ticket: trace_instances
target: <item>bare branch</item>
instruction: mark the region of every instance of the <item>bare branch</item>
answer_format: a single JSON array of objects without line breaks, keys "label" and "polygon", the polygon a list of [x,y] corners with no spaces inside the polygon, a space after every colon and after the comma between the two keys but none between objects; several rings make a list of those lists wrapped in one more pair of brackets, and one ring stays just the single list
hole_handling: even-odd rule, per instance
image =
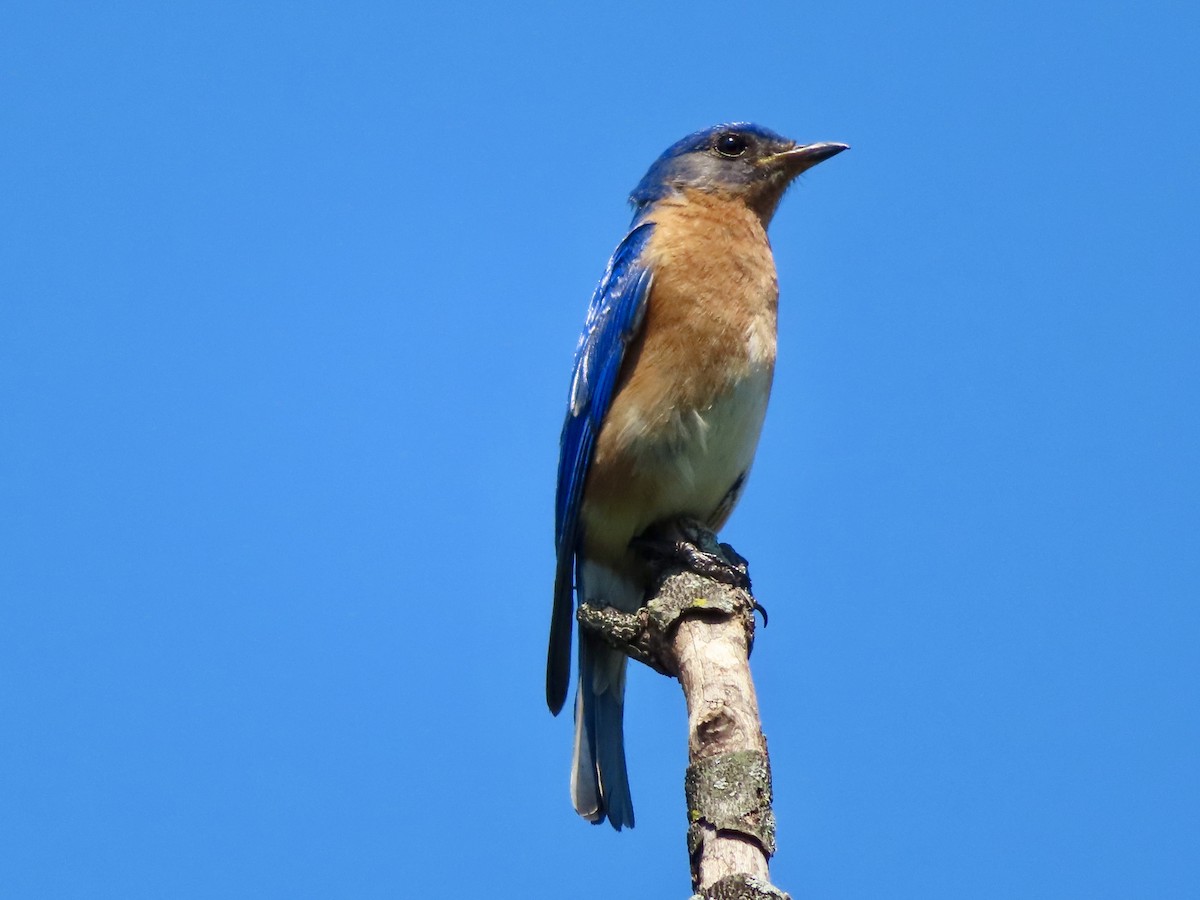
[{"label": "bare branch", "polygon": [[689,762],[685,782],[689,826],[688,841],[693,888],[701,900],[783,900],[788,896],[769,883],[768,860],[775,851],[775,828],[769,760],[748,660],[753,641],[755,605],[744,560],[697,523],[681,522],[642,542],[660,579],[652,597],[635,615],[583,605],[577,615],[582,628],[602,636],[608,643],[649,666],[680,681],[687,701]]}]

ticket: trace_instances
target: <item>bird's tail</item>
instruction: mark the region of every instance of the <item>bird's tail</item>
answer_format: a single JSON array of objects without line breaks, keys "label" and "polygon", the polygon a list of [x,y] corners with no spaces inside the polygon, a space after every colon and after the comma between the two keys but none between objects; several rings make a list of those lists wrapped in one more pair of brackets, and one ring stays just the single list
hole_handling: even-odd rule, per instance
[{"label": "bird's tail", "polygon": [[594,637],[580,635],[580,673],[575,712],[575,736],[571,790],[574,807],[580,815],[595,824],[608,820],[616,830],[635,825],[626,767],[623,738],[623,705],[627,657]]}]

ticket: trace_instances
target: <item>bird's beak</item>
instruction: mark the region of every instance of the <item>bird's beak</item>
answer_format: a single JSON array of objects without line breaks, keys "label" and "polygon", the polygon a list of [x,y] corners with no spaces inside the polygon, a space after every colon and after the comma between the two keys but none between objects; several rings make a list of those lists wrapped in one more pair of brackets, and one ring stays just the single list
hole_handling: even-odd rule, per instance
[{"label": "bird's beak", "polygon": [[777,166],[793,177],[849,148],[847,144],[828,142],[801,145],[770,157],[765,161],[773,167]]}]

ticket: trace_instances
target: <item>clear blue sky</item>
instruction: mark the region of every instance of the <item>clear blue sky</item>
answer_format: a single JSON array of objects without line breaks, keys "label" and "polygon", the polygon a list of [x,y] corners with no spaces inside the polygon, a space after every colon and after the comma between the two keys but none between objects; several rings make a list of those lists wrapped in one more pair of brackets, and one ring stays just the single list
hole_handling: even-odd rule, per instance
[{"label": "clear blue sky", "polygon": [[854,149],[812,171],[785,199],[772,232],[782,287],[780,368],[756,469],[725,537],[750,558],[758,597],[772,615],[753,658],[777,780],[777,884],[803,898],[1185,898],[1200,891],[1200,20],[1192,3],[1018,3],[656,3],[455,5],[380,3],[7,3],[0,15],[0,889],[4,898],[686,897],[683,701],[675,684],[638,670],[631,679],[627,733],[638,828],[622,835],[578,821],[566,797],[571,723],[545,712],[541,677],[551,588],[553,475],[571,355],[590,292],[629,219],[625,196],[658,152],[687,132],[722,120],[749,119],[803,140],[845,140]]}]

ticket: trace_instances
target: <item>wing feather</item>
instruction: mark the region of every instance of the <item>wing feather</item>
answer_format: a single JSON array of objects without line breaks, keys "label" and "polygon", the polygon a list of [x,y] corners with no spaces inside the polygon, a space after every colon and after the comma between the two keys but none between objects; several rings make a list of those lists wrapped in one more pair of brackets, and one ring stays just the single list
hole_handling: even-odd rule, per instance
[{"label": "wing feather", "polygon": [[556,502],[556,539],[557,563],[547,667],[546,695],[549,708],[557,715],[565,701],[569,681],[571,636],[574,608],[573,595],[576,578],[576,554],[580,537],[580,505],[595,441],[611,402],[627,346],[641,328],[652,279],[652,271],[642,263],[642,252],[653,230],[653,223],[644,223],[631,230],[615,251],[589,305],[585,326],[576,351],[566,419],[562,430]]}]

